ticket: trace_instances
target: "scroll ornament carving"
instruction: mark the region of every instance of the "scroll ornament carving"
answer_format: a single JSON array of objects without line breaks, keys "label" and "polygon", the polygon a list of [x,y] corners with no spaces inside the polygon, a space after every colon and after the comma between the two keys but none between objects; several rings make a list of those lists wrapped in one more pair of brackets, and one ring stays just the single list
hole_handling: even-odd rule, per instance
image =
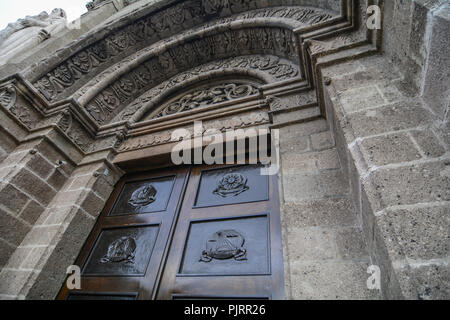
[{"label": "scroll ornament carving", "polygon": [[121,237],[111,243],[108,247],[106,255],[100,259],[100,263],[112,263],[110,262],[117,263],[124,262],[132,264],[134,263],[136,247],[136,240],[132,237]]},{"label": "scroll ornament carving", "polygon": [[210,262],[214,259],[223,260],[234,258],[234,260],[238,261],[242,261],[247,260],[247,251],[244,247],[245,239],[240,233],[234,230],[220,230],[215,233],[207,240],[206,245],[206,250],[203,250],[201,255],[200,262]]},{"label": "scroll ornament carving", "polygon": [[[49,100],[53,100],[59,94],[73,85],[83,76],[94,71],[100,66],[111,62],[111,59],[134,46],[141,47],[146,43],[151,44],[161,39],[160,33],[176,34],[185,29],[193,26],[194,21],[200,20],[206,23],[206,16],[218,12],[223,6],[222,1],[206,1],[201,4],[197,1],[187,1],[145,17],[112,34],[104,39],[98,41],[73,55],[68,59],[39,79],[33,85]],[[284,7],[280,8],[270,8],[254,10],[226,20],[245,19],[260,17],[273,17],[293,19],[304,24],[311,24],[326,21],[333,17],[328,13],[307,8]],[[239,1],[239,6],[232,1],[230,7],[232,12],[246,11],[252,9],[252,3]],[[224,48],[224,41],[219,44]],[[232,46],[236,43],[228,41]],[[275,38],[281,38],[280,34]]]},{"label": "scroll ornament carving", "polygon": [[216,188],[212,193],[220,196],[224,198],[231,196],[236,196],[248,190],[249,188],[247,185],[247,178],[241,174],[237,173],[228,173],[219,180]]},{"label": "scroll ornament carving", "polygon": [[128,204],[135,208],[135,210],[139,210],[143,207],[148,205],[154,202],[156,199],[157,190],[154,186],[150,184],[151,185],[146,185],[142,186],[133,192]]},{"label": "scroll ornament carving", "polygon": [[165,107],[156,115],[152,118],[157,118],[195,109],[201,107],[237,99],[253,95],[258,94],[259,90],[254,85],[242,83],[228,83],[188,93],[183,96],[174,102]]},{"label": "scroll ornament carving", "polygon": [[9,84],[0,88],[0,105],[1,105],[7,109],[11,108],[15,103],[16,99],[16,91],[14,87],[14,86]]}]

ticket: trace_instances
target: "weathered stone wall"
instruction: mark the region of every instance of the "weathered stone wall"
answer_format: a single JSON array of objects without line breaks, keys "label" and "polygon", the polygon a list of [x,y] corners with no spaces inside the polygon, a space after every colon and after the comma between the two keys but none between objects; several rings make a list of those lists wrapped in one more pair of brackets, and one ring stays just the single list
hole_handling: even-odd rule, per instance
[{"label": "weathered stone wall", "polygon": [[450,269],[449,251],[450,247],[449,234],[450,227],[449,214],[450,192],[448,130],[442,131],[433,124],[439,120],[421,100],[418,92],[414,93],[402,90],[405,80],[397,68],[379,55],[324,69],[323,73],[331,79],[331,84],[325,87],[328,121],[336,138],[339,154],[350,183],[350,192],[358,214],[362,217],[363,229],[373,264],[381,266],[382,292],[384,298],[395,299],[401,298],[416,299],[445,299],[449,297],[450,289],[448,281]]},{"label": "weathered stone wall", "polygon": [[371,263],[362,229],[360,213],[356,211],[350,198],[348,181],[345,176],[332,135],[325,120],[322,119],[293,125],[281,128],[280,137],[282,196],[282,223],[286,294],[287,299],[377,299],[380,295],[378,290],[368,290],[367,285],[368,274],[367,269]]}]

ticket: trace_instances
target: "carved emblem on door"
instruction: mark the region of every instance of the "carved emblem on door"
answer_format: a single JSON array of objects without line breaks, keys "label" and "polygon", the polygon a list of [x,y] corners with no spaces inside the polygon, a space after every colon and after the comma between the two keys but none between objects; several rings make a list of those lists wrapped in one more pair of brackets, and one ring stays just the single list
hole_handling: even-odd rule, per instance
[{"label": "carved emblem on door", "polygon": [[228,173],[221,178],[218,182],[217,186],[213,193],[222,197],[236,196],[248,190],[249,188],[247,185],[247,178],[241,174],[237,173]]},{"label": "carved emblem on door", "polygon": [[130,237],[121,237],[111,243],[108,247],[107,254],[99,260],[101,263],[118,262],[134,263],[135,254],[136,246],[136,242],[134,238]]},{"label": "carved emblem on door", "polygon": [[154,186],[150,184],[151,185],[146,185],[142,186],[133,192],[129,201],[128,200],[128,204],[132,206],[137,210],[154,202],[156,198],[157,191]]},{"label": "carved emblem on door", "polygon": [[223,260],[234,258],[234,260],[239,261],[247,260],[246,250],[243,246],[245,242],[245,238],[238,232],[234,230],[220,230],[212,235],[206,242],[206,250],[203,251],[201,257],[199,261],[204,262],[209,262],[214,259]]}]

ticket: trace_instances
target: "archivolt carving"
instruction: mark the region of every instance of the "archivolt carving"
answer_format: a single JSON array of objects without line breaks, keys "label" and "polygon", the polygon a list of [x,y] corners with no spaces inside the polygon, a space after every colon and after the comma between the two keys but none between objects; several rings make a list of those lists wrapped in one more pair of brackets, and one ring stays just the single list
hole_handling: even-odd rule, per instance
[{"label": "archivolt carving", "polygon": [[[180,84],[185,83],[198,77],[205,73],[220,70],[254,70],[266,74],[266,79],[283,80],[293,78],[299,75],[299,67],[287,60],[272,56],[243,56],[235,58],[224,59],[206,64],[185,72],[179,73],[171,79],[163,82],[145,93],[125,109],[121,112],[119,105],[119,99],[115,92],[122,92],[123,89],[115,91],[108,89],[104,91],[105,95],[97,98],[93,102],[86,107],[88,111],[99,124],[104,124],[112,119],[112,122],[123,120],[129,120],[139,109],[143,108],[154,99],[164,93]],[[131,84],[135,78],[131,77],[126,83]],[[153,74],[154,78],[157,75]]]},{"label": "archivolt carving", "polygon": [[[130,72],[120,78],[96,96],[87,106],[87,110],[99,124],[106,124],[116,115],[116,110],[120,110],[134,99],[152,87],[177,74],[190,68],[210,61],[222,56],[237,56],[254,51],[275,52],[283,53],[287,57],[291,57],[295,51],[291,39],[291,35],[287,30],[278,28],[261,28],[232,31],[186,43],[170,49],[156,57],[151,58]],[[224,47],[223,37],[231,39],[228,47]]]},{"label": "archivolt carving", "polygon": [[[265,5],[263,1],[252,0],[248,1],[226,0],[222,1],[214,0],[200,2],[193,0],[183,2],[140,19],[116,32],[92,44],[75,54],[55,68],[36,80],[34,84],[49,101],[53,100],[76,83],[85,75],[100,72],[113,63],[122,59],[127,55],[152,44],[163,38],[167,38],[182,31],[205,22],[211,19],[211,15],[228,16],[235,14],[232,18],[223,19],[212,23],[216,25],[228,21],[261,17],[269,18],[288,19],[303,24],[311,24],[328,20],[332,18],[332,14],[318,9],[297,7],[280,7],[260,9]],[[285,41],[281,34],[276,34],[274,38]],[[269,37],[263,33],[263,37]],[[242,37],[239,41],[245,41]],[[67,93],[73,93],[72,89]]]},{"label": "archivolt carving", "polygon": [[253,95],[258,94],[258,88],[251,84],[243,83],[226,83],[224,84],[193,91],[186,94],[180,98],[166,106],[152,118],[157,118],[190,110],[214,104],[228,101]]}]

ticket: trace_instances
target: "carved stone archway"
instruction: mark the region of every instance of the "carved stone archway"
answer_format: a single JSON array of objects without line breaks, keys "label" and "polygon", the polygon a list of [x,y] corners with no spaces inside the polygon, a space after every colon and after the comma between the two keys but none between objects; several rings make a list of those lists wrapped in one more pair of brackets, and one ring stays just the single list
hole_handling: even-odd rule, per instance
[{"label": "carved stone archway", "polygon": [[[195,120],[202,120],[205,129],[216,128],[223,132],[238,128],[284,128],[294,124],[310,123],[313,128],[326,124],[334,131],[347,129],[345,121],[331,106],[330,90],[331,79],[323,76],[323,70],[345,62],[380,53],[382,32],[365,28],[367,6],[384,2],[368,0],[315,1],[165,0],[144,4],[92,30],[47,58],[1,81],[0,96],[2,127],[8,129],[12,155],[5,162],[18,159],[19,167],[5,166],[3,190],[27,196],[20,210],[8,209],[8,217],[23,224],[23,231],[10,237],[14,250],[3,274],[13,271],[21,252],[31,247],[35,256],[34,265],[27,274],[14,282],[14,288],[7,295],[22,298],[54,298],[65,276],[66,267],[73,262],[118,179],[124,174],[145,163],[150,167],[169,165],[167,157],[173,144],[170,133],[176,128],[191,128]],[[30,172],[36,157],[42,157],[53,166],[51,173]],[[41,211],[28,221],[22,215],[33,204]],[[45,194],[21,182],[49,184]],[[396,292],[398,285],[394,280],[385,285],[387,292]],[[343,145],[350,134],[346,132],[335,138]],[[383,266],[392,273],[392,265]],[[390,255],[381,249],[382,257]],[[378,250],[372,255],[378,259]]]}]

